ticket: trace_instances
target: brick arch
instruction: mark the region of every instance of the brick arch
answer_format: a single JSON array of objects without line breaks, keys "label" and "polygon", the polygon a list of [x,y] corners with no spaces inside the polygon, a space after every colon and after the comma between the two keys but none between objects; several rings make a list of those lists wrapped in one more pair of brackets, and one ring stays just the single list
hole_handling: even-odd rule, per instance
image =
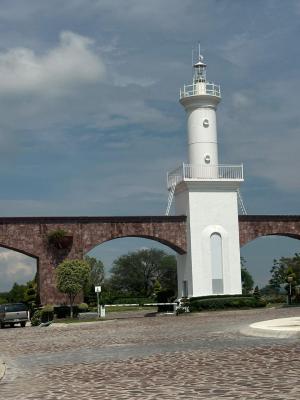
[{"label": "brick arch", "polygon": [[89,245],[85,250],[84,254],[85,254],[92,250],[96,247],[102,244],[116,239],[129,238],[141,238],[150,240],[161,243],[162,244],[168,247],[173,250],[179,254],[183,254],[186,252],[184,248],[175,243],[163,238],[150,235],[135,234],[137,235],[132,234],[130,235],[125,233],[123,234],[113,235],[105,240],[101,240],[101,242],[97,242],[93,245]]},{"label": "brick arch", "polygon": [[251,241],[257,238],[265,236],[283,236],[292,238],[300,240],[300,216],[276,215],[248,215],[246,216],[239,216],[240,243],[241,247],[245,245]]},{"label": "brick arch", "polygon": [[89,224],[82,224],[82,230],[81,234],[84,254],[85,254],[97,246],[105,242],[119,238],[132,237],[136,237],[145,238],[159,242],[171,248],[180,254],[186,253],[186,217],[182,216],[178,217],[174,216],[170,217],[155,217],[147,216],[145,217],[114,217],[102,218],[100,223],[91,221]]},{"label": "brick arch", "polygon": [[[38,261],[38,283],[40,299],[42,304],[63,304],[67,302],[66,296],[57,291],[55,283],[55,269],[59,262],[66,258],[72,259],[81,258],[89,251],[101,243],[121,237],[140,237],[155,240],[168,246],[181,254],[186,253],[186,216],[146,216],[144,217],[4,217],[0,218],[0,245],[18,252],[35,257]],[[55,251],[48,243],[47,238],[48,233],[59,228],[64,230],[73,238],[71,247],[66,250]]]},{"label": "brick arch", "polygon": [[39,259],[40,258],[36,255],[31,253],[26,250],[26,245],[24,250],[24,246],[23,245],[21,249],[19,245],[18,247],[17,247],[5,244],[1,242],[0,243],[0,248],[3,248],[14,251],[18,253],[23,254],[29,257],[34,258],[37,262]]}]

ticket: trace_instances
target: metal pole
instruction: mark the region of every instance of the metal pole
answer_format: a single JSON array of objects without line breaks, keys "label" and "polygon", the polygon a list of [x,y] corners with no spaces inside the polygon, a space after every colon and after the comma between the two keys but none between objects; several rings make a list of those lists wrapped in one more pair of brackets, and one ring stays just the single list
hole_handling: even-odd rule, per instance
[{"label": "metal pole", "polygon": [[100,317],[100,312],[99,297],[99,292],[97,292],[97,313],[99,319]]}]

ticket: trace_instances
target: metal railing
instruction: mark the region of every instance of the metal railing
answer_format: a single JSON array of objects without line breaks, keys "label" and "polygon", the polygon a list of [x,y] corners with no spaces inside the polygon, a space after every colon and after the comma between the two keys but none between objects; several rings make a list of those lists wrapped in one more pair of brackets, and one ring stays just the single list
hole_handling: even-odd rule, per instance
[{"label": "metal railing", "polygon": [[205,94],[214,96],[219,97],[221,97],[221,94],[220,85],[215,84],[213,83],[206,82],[202,83],[195,83],[191,85],[184,85],[183,89],[180,88],[180,99],[187,97],[201,95],[205,95]]},{"label": "metal railing", "polygon": [[243,181],[243,165],[203,165],[183,164],[182,166],[172,171],[167,175],[168,189],[182,181],[188,180],[213,181],[225,180],[232,181]]}]

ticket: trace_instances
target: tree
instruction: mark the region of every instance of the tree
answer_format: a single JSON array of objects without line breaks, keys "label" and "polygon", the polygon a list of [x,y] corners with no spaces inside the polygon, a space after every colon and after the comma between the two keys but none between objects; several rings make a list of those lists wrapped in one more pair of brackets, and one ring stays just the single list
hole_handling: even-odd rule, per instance
[{"label": "tree", "polygon": [[13,303],[23,302],[24,300],[24,298],[26,287],[25,285],[20,285],[15,282],[13,285],[12,289],[9,292],[7,297],[8,301],[8,302]]},{"label": "tree", "polygon": [[85,301],[90,304],[91,303],[96,302],[96,295],[94,287],[97,286],[103,285],[105,275],[104,270],[104,266],[101,260],[99,260],[93,257],[85,256],[85,260],[88,264],[90,268],[90,275],[89,284],[86,289],[84,295],[85,293]]},{"label": "tree", "polygon": [[31,310],[33,310],[39,302],[38,300],[37,285],[37,276],[31,281],[28,281],[25,285],[21,284],[21,285],[15,282],[12,287],[10,291],[1,295],[0,296],[0,303],[17,303],[19,302],[26,303]]},{"label": "tree", "polygon": [[153,295],[155,290],[160,286],[162,290],[172,290],[175,296],[177,286],[176,267],[176,261],[175,257],[161,250],[152,248],[153,249],[145,249],[123,255],[114,261],[110,281],[111,286],[114,290],[130,296],[137,296],[148,297]]},{"label": "tree", "polygon": [[256,298],[258,300],[262,299],[261,298],[261,293],[258,286],[257,285],[254,289],[253,294],[254,298]]},{"label": "tree", "polygon": [[7,298],[8,296],[8,292],[4,292],[0,293],[0,304],[4,304],[8,302]]},{"label": "tree", "polygon": [[105,275],[104,270],[104,266],[101,260],[99,260],[93,257],[85,256],[85,260],[88,264],[90,268],[90,282],[92,286],[99,286],[104,280]]},{"label": "tree", "polygon": [[293,276],[292,287],[300,283],[300,253],[295,253],[294,257],[282,257],[278,260],[274,259],[272,268],[271,269],[271,278],[269,281],[270,286],[278,292],[282,284],[287,284],[284,288],[288,291],[289,287],[288,280],[288,276]]},{"label": "tree", "polygon": [[38,300],[37,283],[36,276],[35,279],[26,283],[26,285],[24,293],[24,301],[32,312],[39,302]]},{"label": "tree", "polygon": [[69,298],[70,310],[71,318],[73,318],[73,307],[74,301],[77,295],[85,289],[89,283],[90,275],[90,269],[89,265],[86,261],[80,260],[66,260],[59,264],[55,271],[56,275],[56,279],[57,289],[61,292],[66,294]]},{"label": "tree", "polygon": [[241,259],[241,272],[242,288],[243,294],[248,294],[252,291],[254,283],[254,281],[251,274],[249,272],[246,267],[246,261],[242,256]]},{"label": "tree", "polygon": [[275,288],[269,284],[260,289],[261,294],[267,296],[273,296],[278,294],[278,290],[277,289],[273,289]]}]

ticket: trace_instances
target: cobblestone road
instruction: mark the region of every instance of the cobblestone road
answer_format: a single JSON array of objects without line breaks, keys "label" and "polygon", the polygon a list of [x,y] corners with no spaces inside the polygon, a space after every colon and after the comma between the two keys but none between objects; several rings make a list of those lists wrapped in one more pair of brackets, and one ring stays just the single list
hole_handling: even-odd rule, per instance
[{"label": "cobblestone road", "polygon": [[293,309],[232,311],[205,313],[176,317],[134,318],[79,325],[74,324],[64,327],[4,329],[0,331],[0,356],[7,364],[6,375],[0,383],[0,399],[28,400],[113,399],[266,399],[300,399],[299,375],[300,371],[300,342],[292,339],[275,339],[243,336],[239,333],[240,329],[255,321],[300,315],[300,308]]}]

